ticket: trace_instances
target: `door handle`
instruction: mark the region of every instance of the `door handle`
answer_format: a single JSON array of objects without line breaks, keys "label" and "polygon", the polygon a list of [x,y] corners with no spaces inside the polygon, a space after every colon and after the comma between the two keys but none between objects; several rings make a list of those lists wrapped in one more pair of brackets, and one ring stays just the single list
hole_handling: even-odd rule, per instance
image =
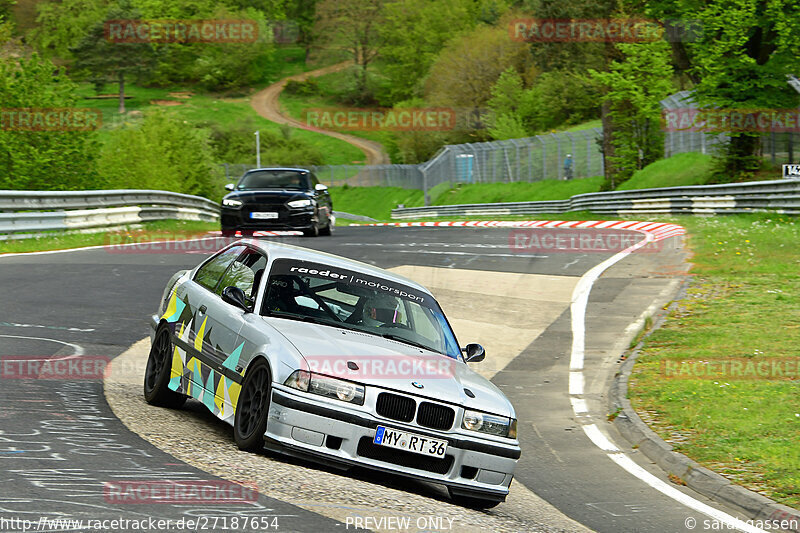
[{"label": "door handle", "polygon": [[201,305],[199,308],[199,312],[202,313],[206,313],[207,309],[207,306],[205,305]]}]

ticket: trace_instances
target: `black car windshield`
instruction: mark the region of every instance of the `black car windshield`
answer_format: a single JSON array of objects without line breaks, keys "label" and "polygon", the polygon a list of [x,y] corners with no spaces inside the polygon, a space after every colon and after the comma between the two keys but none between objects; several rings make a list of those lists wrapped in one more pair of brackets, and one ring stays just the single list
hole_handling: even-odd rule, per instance
[{"label": "black car windshield", "polygon": [[246,173],[240,180],[236,188],[241,190],[244,189],[307,189],[308,177],[308,173],[294,170],[256,170]]},{"label": "black car windshield", "polygon": [[273,264],[267,284],[262,314],[266,315],[320,323],[373,334],[440,353],[455,359],[459,359],[460,353],[456,339],[437,302],[428,294],[396,282],[358,272],[323,264],[287,259],[277,259]]}]

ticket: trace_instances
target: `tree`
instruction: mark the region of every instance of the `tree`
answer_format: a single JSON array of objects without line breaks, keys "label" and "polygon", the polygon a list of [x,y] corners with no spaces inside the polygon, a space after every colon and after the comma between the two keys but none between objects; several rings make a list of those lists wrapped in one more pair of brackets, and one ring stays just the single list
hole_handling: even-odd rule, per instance
[{"label": "tree", "polygon": [[470,11],[474,6],[472,0],[441,0],[434,2],[427,0],[400,0],[385,5],[383,18],[379,30],[383,44],[381,52],[383,63],[381,71],[388,79],[388,101],[392,104],[421,95],[424,80],[437,55],[449,40],[475,26],[475,22]]},{"label": "tree", "polygon": [[294,22],[297,26],[298,32],[298,43],[304,47],[305,53],[304,61],[308,62],[312,47],[314,46],[316,38],[315,25],[317,5],[320,0],[288,0],[285,7],[287,20]]},{"label": "tree", "polygon": [[46,1],[37,4],[37,26],[29,31],[28,36],[30,40],[42,54],[51,57],[70,58],[70,48],[75,47],[86,35],[86,30],[101,22],[108,9],[109,0],[63,0],[62,2]]},{"label": "tree", "polygon": [[4,127],[0,127],[0,189],[70,190],[92,188],[98,185],[97,176],[94,170],[94,154],[96,150],[96,136],[93,131],[30,131],[26,128],[18,128],[11,114],[14,110],[25,109],[42,112],[61,109],[67,112],[76,103],[75,85],[53,63],[35,54],[28,58],[0,57],[0,95]]},{"label": "tree", "polygon": [[510,40],[506,27],[485,27],[481,26],[462,36],[456,38],[444,48],[432,66],[426,84],[426,96],[433,105],[449,106],[467,108],[484,107],[491,96],[491,89],[504,70],[510,67],[519,72],[524,72],[530,59],[525,43]]},{"label": "tree", "polygon": [[522,115],[526,114],[526,110],[521,109],[522,106],[527,108],[529,92],[524,91],[522,76],[512,68],[508,68],[501,75],[491,89],[492,98],[488,102],[488,106],[492,113],[493,119],[489,132],[493,139],[500,140],[527,137],[529,134],[523,123]]},{"label": "tree", "polygon": [[[798,106],[798,95],[786,84],[786,74],[800,71],[800,5],[794,0],[710,0],[700,3],[686,2],[682,0],[655,0],[647,3],[649,15],[657,18],[696,21],[702,33],[695,39],[672,40],[673,57],[678,57],[680,70],[688,74],[695,83],[695,99],[702,107],[730,109],[767,108],[789,108]],[[729,176],[745,172],[751,172],[760,167],[759,140],[760,134],[755,132],[730,132],[731,140],[722,153],[717,170]]]},{"label": "tree", "polygon": [[16,0],[0,0],[0,19],[4,18],[8,18],[11,14],[12,7],[16,4]]},{"label": "tree", "polygon": [[337,0],[322,0],[317,7],[317,22],[315,31],[319,37],[318,45],[345,51],[353,60],[357,66],[356,73],[356,98],[363,102],[370,98],[367,84],[368,68],[378,56],[382,43],[379,28],[382,22],[384,0],[351,0],[344,2]]},{"label": "tree", "polygon": [[[601,71],[606,71],[612,62],[620,59],[619,52],[612,42],[535,42],[531,43],[531,52],[538,67],[543,71],[560,70],[582,73],[591,68]],[[569,20],[577,19],[605,20],[630,16],[631,12],[630,5],[625,5],[625,0],[586,0],[582,2],[564,2],[560,0],[526,0],[525,5],[534,18]],[[603,133],[601,146],[604,162],[605,177],[607,181],[613,180],[617,170],[614,164],[616,144],[614,140],[616,125],[610,112],[609,100],[604,98],[600,110]],[[631,4],[641,0],[629,0],[627,4]],[[633,13],[642,12],[632,9]]]},{"label": "tree", "polygon": [[622,60],[612,62],[607,72],[589,71],[590,78],[602,87],[609,117],[614,121],[616,128],[613,140],[614,154],[609,158],[617,172],[608,177],[604,188],[612,189],[631,177],[635,171],[663,157],[664,133],[660,126],[661,110],[660,101],[673,92],[672,69],[669,59],[669,47],[664,40],[648,43],[618,43],[616,46],[623,56]]},{"label": "tree", "polygon": [[125,113],[125,76],[140,76],[146,73],[155,66],[155,56],[151,43],[141,42],[114,42],[106,38],[105,26],[107,21],[118,20],[137,20],[142,18],[141,13],[132,7],[129,0],[121,0],[118,4],[109,9],[103,22],[96,23],[85,37],[71,51],[75,58],[74,69],[79,72],[88,72],[93,79],[116,79],[119,87],[119,113]]},{"label": "tree", "polygon": [[109,188],[135,188],[164,190],[213,197],[219,193],[212,179],[215,169],[208,129],[188,127],[164,109],[147,114],[139,127],[129,126],[112,130],[100,153],[98,168]]}]

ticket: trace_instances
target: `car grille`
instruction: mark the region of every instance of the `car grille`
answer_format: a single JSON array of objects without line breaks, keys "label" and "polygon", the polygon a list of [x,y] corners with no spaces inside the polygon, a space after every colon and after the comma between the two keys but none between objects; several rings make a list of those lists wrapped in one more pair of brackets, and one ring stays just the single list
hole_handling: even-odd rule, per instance
[{"label": "car grille", "polygon": [[422,426],[440,430],[448,430],[452,427],[455,416],[455,412],[452,408],[428,402],[424,402],[420,404],[417,415],[417,423]]},{"label": "car grille", "polygon": [[454,459],[452,455],[447,455],[443,458],[434,458],[374,444],[370,437],[362,437],[359,441],[357,452],[359,456],[400,466],[444,475],[447,474],[452,466]]},{"label": "car grille", "polygon": [[379,393],[376,405],[376,411],[380,416],[404,422],[411,422],[414,418],[416,404],[414,400],[410,398],[389,393]]}]

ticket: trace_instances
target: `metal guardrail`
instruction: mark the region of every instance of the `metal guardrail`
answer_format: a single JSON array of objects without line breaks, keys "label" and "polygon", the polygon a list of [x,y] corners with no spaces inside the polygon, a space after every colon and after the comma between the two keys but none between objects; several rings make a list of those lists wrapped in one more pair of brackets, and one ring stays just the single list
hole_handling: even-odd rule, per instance
[{"label": "metal guardrail", "polygon": [[553,201],[468,204],[392,209],[392,219],[412,219],[416,218],[515,215],[530,215],[576,211],[589,211],[594,213],[621,216],[656,214],[693,214],[700,215],[744,213],[764,211],[795,215],[800,214],[800,180],[793,179],[714,185],[689,186],[580,194],[565,200]]},{"label": "metal guardrail", "polygon": [[0,194],[0,239],[28,236],[47,231],[70,230],[89,230],[135,224],[147,221],[175,219],[190,220],[215,221],[219,219],[219,204],[201,197],[165,191],[145,190],[50,191],[14,191],[2,190]]}]

